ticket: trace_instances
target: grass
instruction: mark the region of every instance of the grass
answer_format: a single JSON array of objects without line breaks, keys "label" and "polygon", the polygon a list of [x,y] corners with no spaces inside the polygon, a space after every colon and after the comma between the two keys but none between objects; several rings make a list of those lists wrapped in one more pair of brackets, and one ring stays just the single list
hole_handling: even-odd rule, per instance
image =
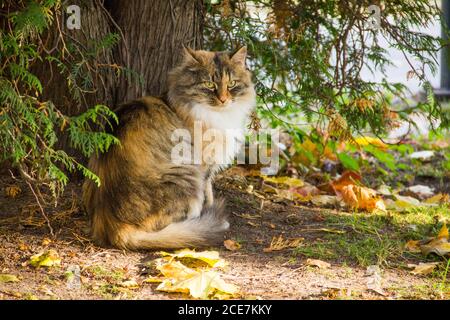
[{"label": "grass", "polygon": [[430,274],[416,276],[425,280],[424,284],[416,284],[407,289],[399,289],[393,285],[390,289],[397,293],[398,298],[409,299],[450,299],[450,283],[449,278],[450,260],[433,255],[426,257],[420,253],[411,253],[404,250],[405,243],[409,240],[419,240],[436,236],[445,221],[450,227],[450,208],[445,206],[439,207],[423,207],[411,209],[402,213],[396,212],[371,214],[365,213],[339,213],[324,211],[323,214],[326,219],[325,224],[329,226],[346,232],[341,234],[335,233],[320,234],[320,238],[302,243],[300,247],[294,249],[294,255],[323,260],[337,260],[343,265],[365,267],[375,264],[384,266],[386,268],[406,269],[408,263],[415,263],[445,260]]},{"label": "grass", "polygon": [[331,233],[323,235],[314,241],[306,242],[294,250],[294,254],[324,260],[337,258],[343,262],[364,267],[374,264],[389,266],[402,266],[407,261],[419,260],[423,261],[432,260],[441,261],[442,259],[434,257],[425,257],[420,254],[412,254],[404,251],[403,247],[408,240],[419,240],[435,236],[439,231],[443,222],[450,222],[450,208],[443,206],[438,207],[427,207],[415,208],[402,213],[396,212],[367,214],[369,213],[340,213],[324,212],[325,223],[331,227],[347,231],[342,234]]}]

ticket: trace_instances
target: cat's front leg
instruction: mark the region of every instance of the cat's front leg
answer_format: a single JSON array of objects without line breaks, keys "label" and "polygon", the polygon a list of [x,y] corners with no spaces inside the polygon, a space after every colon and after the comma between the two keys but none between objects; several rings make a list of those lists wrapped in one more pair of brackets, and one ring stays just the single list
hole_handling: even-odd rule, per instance
[{"label": "cat's front leg", "polygon": [[214,202],[213,187],[212,182],[212,178],[210,177],[206,180],[205,187],[205,205],[208,207],[212,206]]}]

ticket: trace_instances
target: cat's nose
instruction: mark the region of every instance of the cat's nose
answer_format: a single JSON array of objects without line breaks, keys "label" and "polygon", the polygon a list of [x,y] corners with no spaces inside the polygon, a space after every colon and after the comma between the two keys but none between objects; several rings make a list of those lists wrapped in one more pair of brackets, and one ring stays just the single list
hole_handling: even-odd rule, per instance
[{"label": "cat's nose", "polygon": [[228,99],[229,98],[225,95],[219,95],[218,98],[218,100],[222,102],[223,103],[225,103]]}]

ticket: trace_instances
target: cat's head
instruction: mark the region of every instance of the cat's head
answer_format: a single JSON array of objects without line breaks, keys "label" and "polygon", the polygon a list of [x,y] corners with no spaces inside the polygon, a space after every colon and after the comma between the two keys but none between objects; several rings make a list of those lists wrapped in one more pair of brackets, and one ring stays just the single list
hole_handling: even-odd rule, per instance
[{"label": "cat's head", "polygon": [[253,84],[251,78],[251,74],[246,68],[245,62],[247,53],[246,46],[234,52],[212,52],[200,50],[194,50],[184,47],[182,62],[169,73],[169,99],[179,105],[190,106],[201,105],[212,110],[218,111],[232,107],[238,107],[241,105],[249,107],[254,105],[255,93]]}]

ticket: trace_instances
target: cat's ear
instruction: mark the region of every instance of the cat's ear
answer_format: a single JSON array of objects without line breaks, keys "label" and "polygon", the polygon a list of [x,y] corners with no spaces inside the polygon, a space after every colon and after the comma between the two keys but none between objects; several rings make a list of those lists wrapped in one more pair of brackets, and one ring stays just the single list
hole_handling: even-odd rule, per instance
[{"label": "cat's ear", "polygon": [[230,59],[233,62],[237,64],[240,64],[245,67],[245,63],[247,55],[247,48],[248,47],[244,46],[240,48],[233,53],[231,54]]},{"label": "cat's ear", "polygon": [[192,63],[198,63],[200,62],[197,56],[196,57],[196,52],[192,49],[188,47],[183,44],[182,46],[183,50],[183,59],[185,62]]}]

